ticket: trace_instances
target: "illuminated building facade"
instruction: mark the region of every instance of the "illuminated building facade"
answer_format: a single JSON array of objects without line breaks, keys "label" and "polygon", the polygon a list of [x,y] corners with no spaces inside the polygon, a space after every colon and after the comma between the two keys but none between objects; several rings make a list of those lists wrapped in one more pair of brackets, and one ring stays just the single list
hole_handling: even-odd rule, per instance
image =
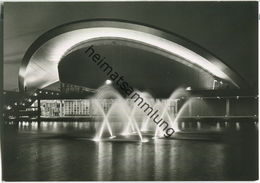
[{"label": "illuminated building facade", "polygon": [[[73,117],[77,116],[78,117],[99,115],[99,113],[98,108],[94,105],[96,105],[94,101],[98,99],[65,99],[63,100],[41,100],[40,105],[41,103],[41,116],[44,117]],[[105,112],[108,112],[114,101],[113,99],[99,99],[99,101],[101,104]],[[177,112],[177,105],[176,101],[172,101],[169,106],[168,109],[169,113],[175,115]],[[134,105],[132,100],[127,100],[128,104]],[[165,103],[168,101],[164,100],[160,100],[161,103],[165,105]],[[158,99],[154,102],[158,102],[159,99]],[[154,101],[147,101],[151,103]],[[35,105],[37,104],[32,104]]]}]

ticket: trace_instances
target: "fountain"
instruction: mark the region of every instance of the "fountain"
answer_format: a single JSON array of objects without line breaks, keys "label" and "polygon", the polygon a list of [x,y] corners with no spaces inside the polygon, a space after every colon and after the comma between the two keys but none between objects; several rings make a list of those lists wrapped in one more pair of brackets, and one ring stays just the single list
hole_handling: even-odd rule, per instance
[{"label": "fountain", "polygon": [[[134,136],[138,137],[140,142],[147,141],[142,137],[147,136],[151,136],[155,138],[164,138],[164,133],[160,125],[155,126],[153,122],[152,124],[152,119],[145,113],[136,106],[138,105],[134,103],[132,99],[128,98],[123,98],[109,83],[97,89],[97,93],[95,95],[91,100],[95,109],[96,121],[102,121],[100,126],[93,140],[96,141],[108,140],[117,139],[125,137],[129,137]],[[156,109],[159,109],[160,113],[158,116],[163,119],[169,121],[170,126],[177,132],[181,131],[178,126],[178,121],[183,112],[185,108],[187,108],[188,103],[191,99],[187,100],[177,113],[177,109],[180,98],[184,99],[188,96],[187,92],[184,88],[179,88],[172,93],[168,99],[162,100],[155,100],[149,93],[145,92],[135,91],[146,101],[148,101],[151,106]],[[119,121],[121,124],[116,126],[122,126],[121,131],[116,133],[115,129],[119,127],[112,127],[115,122],[113,121]],[[109,106],[104,106],[106,101],[110,100]]]},{"label": "fountain", "polygon": [[[96,141],[100,141],[105,131],[106,126],[110,135],[109,139],[117,138],[116,137],[113,133],[111,126],[111,119],[108,118],[118,119],[121,120],[122,123],[126,123],[122,131],[121,135],[129,135],[130,133],[130,128],[134,134],[136,133],[139,137],[141,142],[143,139],[141,132],[137,123],[134,117],[135,112],[136,110],[136,106],[135,106],[131,108],[127,100],[122,97],[116,90],[109,85],[106,85],[99,88],[97,94],[92,98],[94,98],[93,103],[97,111],[96,112],[96,116],[102,116],[102,121],[101,126],[98,132],[93,140]],[[103,106],[102,105],[102,101],[109,99],[113,100],[113,101],[110,107],[108,107],[107,111],[105,111]]]},{"label": "fountain", "polygon": [[[150,139],[162,139],[166,138],[175,139],[190,139],[203,140],[210,137],[203,137],[197,133],[204,133],[203,129],[201,128],[202,124],[200,121],[195,122],[197,127],[194,131],[190,130],[191,122],[189,122],[187,127],[182,119],[185,116],[198,118],[198,116],[192,116],[192,110],[200,110],[200,105],[208,105],[199,97],[190,97],[185,89],[181,88],[176,90],[166,99],[156,99],[150,94],[146,92],[135,91],[136,95],[142,98],[145,103],[150,104],[148,105],[154,109],[150,111],[159,111],[156,116],[152,119],[151,115],[147,114],[138,104],[141,103],[135,103],[134,98],[124,98],[117,90],[113,88],[111,83],[98,88],[96,93],[91,100],[95,111],[95,121],[101,121],[100,126],[99,124],[94,138],[91,140],[98,141],[123,141],[146,142]],[[192,108],[191,105],[198,106],[197,108]],[[160,119],[155,122],[155,117]],[[167,130],[172,130],[169,135]]]}]

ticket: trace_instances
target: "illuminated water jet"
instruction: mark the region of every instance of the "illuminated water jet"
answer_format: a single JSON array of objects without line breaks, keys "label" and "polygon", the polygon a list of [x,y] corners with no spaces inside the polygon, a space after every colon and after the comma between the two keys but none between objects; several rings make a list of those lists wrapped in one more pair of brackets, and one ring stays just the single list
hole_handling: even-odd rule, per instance
[{"label": "illuminated water jet", "polygon": [[[98,89],[92,100],[94,105],[96,118],[95,121],[101,120],[101,124],[99,126],[93,141],[97,142],[110,140],[117,141],[137,141],[146,142],[149,140],[142,137],[153,137],[153,139],[162,138],[166,138],[165,129],[171,128],[172,131],[177,132],[185,129],[185,122],[181,122],[181,130],[179,127],[179,121],[184,112],[190,109],[191,104],[195,102],[195,98],[188,97],[187,91],[182,88],[176,90],[166,99],[154,99],[149,93],[145,92],[135,91],[139,96],[152,107],[153,111],[157,110],[159,111],[156,117],[160,117],[159,123],[156,125],[153,118],[143,111],[138,104],[131,98],[124,98],[110,85],[106,84]],[[197,129],[201,129],[201,123],[197,121]]]}]

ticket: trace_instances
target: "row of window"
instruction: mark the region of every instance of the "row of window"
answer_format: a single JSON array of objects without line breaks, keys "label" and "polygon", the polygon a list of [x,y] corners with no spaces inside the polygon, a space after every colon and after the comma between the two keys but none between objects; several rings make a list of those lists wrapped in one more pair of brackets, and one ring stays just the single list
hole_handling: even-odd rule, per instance
[{"label": "row of window", "polygon": [[[100,113],[99,109],[96,105],[96,101],[94,100],[90,100],[84,99],[86,100],[42,100],[41,103],[41,116],[48,117],[61,116],[59,117],[68,116],[83,116],[99,114]],[[109,99],[104,99],[103,101],[99,101],[104,111],[107,112],[113,103],[113,100]],[[170,106],[169,110],[175,111],[175,110],[174,106]],[[128,100],[129,104],[134,101],[132,101]]]}]

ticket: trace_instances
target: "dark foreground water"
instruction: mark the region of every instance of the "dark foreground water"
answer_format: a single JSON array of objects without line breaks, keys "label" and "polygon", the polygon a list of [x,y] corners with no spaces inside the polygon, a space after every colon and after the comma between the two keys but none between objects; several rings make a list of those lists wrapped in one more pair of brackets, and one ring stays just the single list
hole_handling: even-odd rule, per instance
[{"label": "dark foreground water", "polygon": [[[188,140],[166,140],[160,139],[154,140],[150,138],[148,142],[144,143],[127,141],[121,142],[95,142],[90,140],[93,134],[90,135],[94,128],[90,123],[46,123],[36,124],[19,123],[19,125],[11,124],[4,125],[4,135],[2,147],[3,163],[3,176],[4,180],[12,181],[47,180],[77,181],[84,180],[191,180],[255,180],[258,176],[258,149],[257,145],[258,127],[254,122],[229,125],[225,126],[223,123],[217,124],[216,129],[209,134],[204,134],[201,129],[194,127],[195,133],[188,134]],[[197,138],[198,134],[202,135],[204,140]],[[213,133],[215,138],[211,137]]]}]

